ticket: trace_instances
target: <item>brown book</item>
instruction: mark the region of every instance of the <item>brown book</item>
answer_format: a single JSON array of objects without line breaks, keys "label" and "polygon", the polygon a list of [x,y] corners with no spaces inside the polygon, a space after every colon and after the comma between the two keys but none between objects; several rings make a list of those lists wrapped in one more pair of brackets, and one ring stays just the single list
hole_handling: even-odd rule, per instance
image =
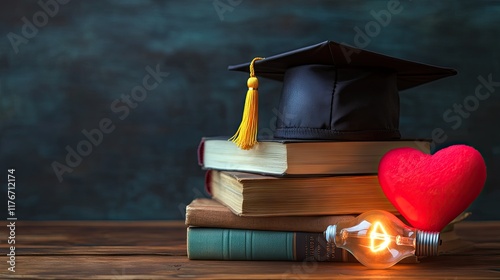
[{"label": "brown book", "polygon": [[199,227],[218,228],[250,229],[255,230],[291,231],[296,232],[314,232],[321,233],[330,225],[336,224],[338,222],[354,219],[355,215],[335,215],[313,216],[295,216],[273,217],[244,217],[238,216],[233,213],[226,207],[220,203],[212,199],[200,198],[192,201],[186,208],[186,225]]},{"label": "brown book", "polygon": [[378,165],[381,158],[389,150],[401,147],[411,147],[420,150],[425,153],[430,153],[430,140],[363,141],[329,141],[307,140],[279,140],[275,139],[267,140],[260,140],[257,146],[249,150],[240,149],[226,138],[202,138],[198,150],[198,161],[203,168],[210,169],[240,171],[272,175],[334,175],[357,174],[378,174]]},{"label": "brown book", "polygon": [[247,173],[210,170],[207,177],[207,188],[215,199],[225,205],[234,213],[241,216],[297,216],[320,215],[343,215],[356,214],[375,209],[384,210],[395,213],[399,213],[385,196],[380,186],[376,175],[350,176],[306,177],[276,177]]}]

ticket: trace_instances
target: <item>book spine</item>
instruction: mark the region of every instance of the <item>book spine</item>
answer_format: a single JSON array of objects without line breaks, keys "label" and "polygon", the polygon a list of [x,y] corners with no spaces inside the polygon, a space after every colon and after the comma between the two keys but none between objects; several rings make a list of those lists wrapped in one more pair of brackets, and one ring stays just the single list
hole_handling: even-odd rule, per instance
[{"label": "book spine", "polygon": [[290,232],[234,229],[204,228],[193,228],[189,227],[187,237],[187,248],[188,258],[194,260],[252,260],[295,261],[351,261],[352,257],[345,251],[336,247],[331,243],[327,242],[322,233]]}]

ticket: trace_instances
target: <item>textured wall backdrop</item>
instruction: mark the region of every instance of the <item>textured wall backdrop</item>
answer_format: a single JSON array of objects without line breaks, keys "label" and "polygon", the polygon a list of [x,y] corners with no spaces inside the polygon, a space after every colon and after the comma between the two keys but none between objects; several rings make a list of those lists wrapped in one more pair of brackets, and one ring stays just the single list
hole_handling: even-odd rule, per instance
[{"label": "textured wall backdrop", "polygon": [[[431,138],[433,131],[440,131],[446,139],[437,148],[454,143],[465,143],[475,147],[484,155],[489,173],[485,190],[472,206],[473,219],[500,219],[500,149],[498,123],[500,119],[500,16],[500,2],[488,1],[380,1],[247,1],[241,0],[173,1],[104,1],[35,0],[3,2],[0,12],[0,134],[0,174],[10,167],[16,168],[17,182],[16,208],[18,219],[182,219],[184,206],[196,197],[204,196],[203,173],[197,165],[196,148],[201,136],[230,135],[239,123],[246,86],[246,74],[226,72],[227,65],[245,62],[257,55],[267,56],[329,39],[407,59],[456,68],[459,75],[401,93],[401,130],[404,137]],[[261,80],[261,129],[272,129],[273,110],[278,104],[280,83]],[[475,90],[481,83],[485,94],[491,92],[485,100],[474,101]],[[6,180],[0,184],[0,199],[6,208]],[[67,166],[58,177],[54,171],[54,161]],[[87,155],[78,160],[70,151],[78,149]],[[89,133],[95,142],[90,146],[83,144]],[[467,110],[460,112],[458,106],[465,103]],[[127,98],[134,91],[138,101]],[[145,81],[147,90],[139,89]]]}]

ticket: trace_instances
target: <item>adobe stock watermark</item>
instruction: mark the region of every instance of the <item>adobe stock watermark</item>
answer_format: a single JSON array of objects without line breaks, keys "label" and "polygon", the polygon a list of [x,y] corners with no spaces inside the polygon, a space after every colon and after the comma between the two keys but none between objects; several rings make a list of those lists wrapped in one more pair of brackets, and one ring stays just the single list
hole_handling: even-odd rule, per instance
[{"label": "adobe stock watermark", "polygon": [[342,45],[353,46],[358,49],[351,49],[347,50],[345,47],[341,46],[341,49],[348,63],[352,62],[351,61],[351,56],[354,54],[358,54],[360,50],[365,48],[371,43],[373,38],[379,36],[383,28],[387,27],[391,22],[393,15],[397,15],[401,13],[404,9],[399,0],[389,0],[387,2],[386,9],[378,10],[380,11],[371,10],[370,13],[374,20],[369,21],[361,28],[357,26],[354,27],[355,34],[353,38],[353,44],[349,44],[344,42],[341,43]]},{"label": "adobe stock watermark", "polygon": [[220,21],[224,21],[224,14],[227,12],[233,12],[236,7],[240,5],[243,1],[244,0],[213,0],[212,4],[220,20]]},{"label": "adobe stock watermark", "polygon": [[[82,163],[83,159],[91,154],[94,148],[99,146],[103,142],[105,134],[110,134],[115,130],[116,126],[110,118],[104,117],[99,122],[97,127],[89,130],[86,129],[80,130],[84,138],[75,145],[74,148],[69,145],[65,147],[67,154],[63,163],[56,161],[52,162],[51,166],[59,182],[63,182],[63,174],[70,173]],[[142,83],[132,88],[130,94],[122,94],[120,99],[114,100],[110,105],[110,111],[117,115],[118,119],[122,121],[126,119],[129,115],[131,110],[137,108],[139,104],[147,98],[149,92],[157,88],[170,73],[161,71],[158,63],[154,69],[149,65],[144,68],[147,73],[142,79]]]},{"label": "adobe stock watermark", "polygon": [[317,270],[320,262],[330,262],[334,261],[340,262],[344,260],[344,257],[341,250],[338,249],[333,242],[328,242],[321,234],[320,236],[311,234],[306,241],[306,244],[303,245],[305,249],[305,257],[302,262],[293,264],[290,269],[285,272],[281,275],[281,279],[309,279],[311,274]]},{"label": "adobe stock watermark", "polygon": [[7,37],[16,56],[19,52],[19,48],[21,44],[26,44],[38,34],[39,30],[47,25],[49,21],[49,18],[55,17],[58,13],[60,9],[60,5],[64,5],[70,2],[70,0],[48,0],[44,2],[44,0],[40,0],[36,3],[40,6],[41,10],[39,10],[32,15],[31,20],[26,17],[22,17],[21,20],[24,24],[22,26],[19,34],[12,32],[8,32]]},{"label": "adobe stock watermark", "polygon": [[[457,103],[453,104],[452,108],[445,110],[442,116],[444,121],[450,125],[451,129],[456,130],[462,126],[463,120],[469,118],[473,112],[477,111],[480,106],[480,103],[490,98],[491,96],[500,85],[500,81],[494,81],[492,72],[486,78],[480,75],[477,77],[478,83],[475,88],[474,94],[469,95],[464,98],[461,103]],[[432,149],[434,149],[437,144],[442,144],[448,139],[448,135],[443,128],[437,127],[431,131]]]}]

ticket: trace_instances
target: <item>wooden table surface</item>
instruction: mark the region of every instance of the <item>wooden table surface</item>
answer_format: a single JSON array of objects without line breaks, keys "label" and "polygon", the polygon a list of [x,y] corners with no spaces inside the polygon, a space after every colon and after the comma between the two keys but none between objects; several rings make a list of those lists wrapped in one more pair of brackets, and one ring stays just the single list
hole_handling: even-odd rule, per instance
[{"label": "wooden table surface", "polygon": [[459,254],[442,256],[422,259],[419,264],[399,264],[387,270],[370,270],[357,263],[313,263],[291,262],[189,261],[186,256],[186,229],[183,221],[125,222],[64,221],[52,222],[25,222],[17,221],[16,226],[16,255],[15,272],[8,271],[7,242],[8,232],[1,230],[0,279],[165,279],[170,278],[213,279],[323,279],[327,278],[358,279],[388,278],[395,279],[500,279],[500,222],[464,222],[456,226],[456,231],[463,239],[475,242],[475,247]]}]

